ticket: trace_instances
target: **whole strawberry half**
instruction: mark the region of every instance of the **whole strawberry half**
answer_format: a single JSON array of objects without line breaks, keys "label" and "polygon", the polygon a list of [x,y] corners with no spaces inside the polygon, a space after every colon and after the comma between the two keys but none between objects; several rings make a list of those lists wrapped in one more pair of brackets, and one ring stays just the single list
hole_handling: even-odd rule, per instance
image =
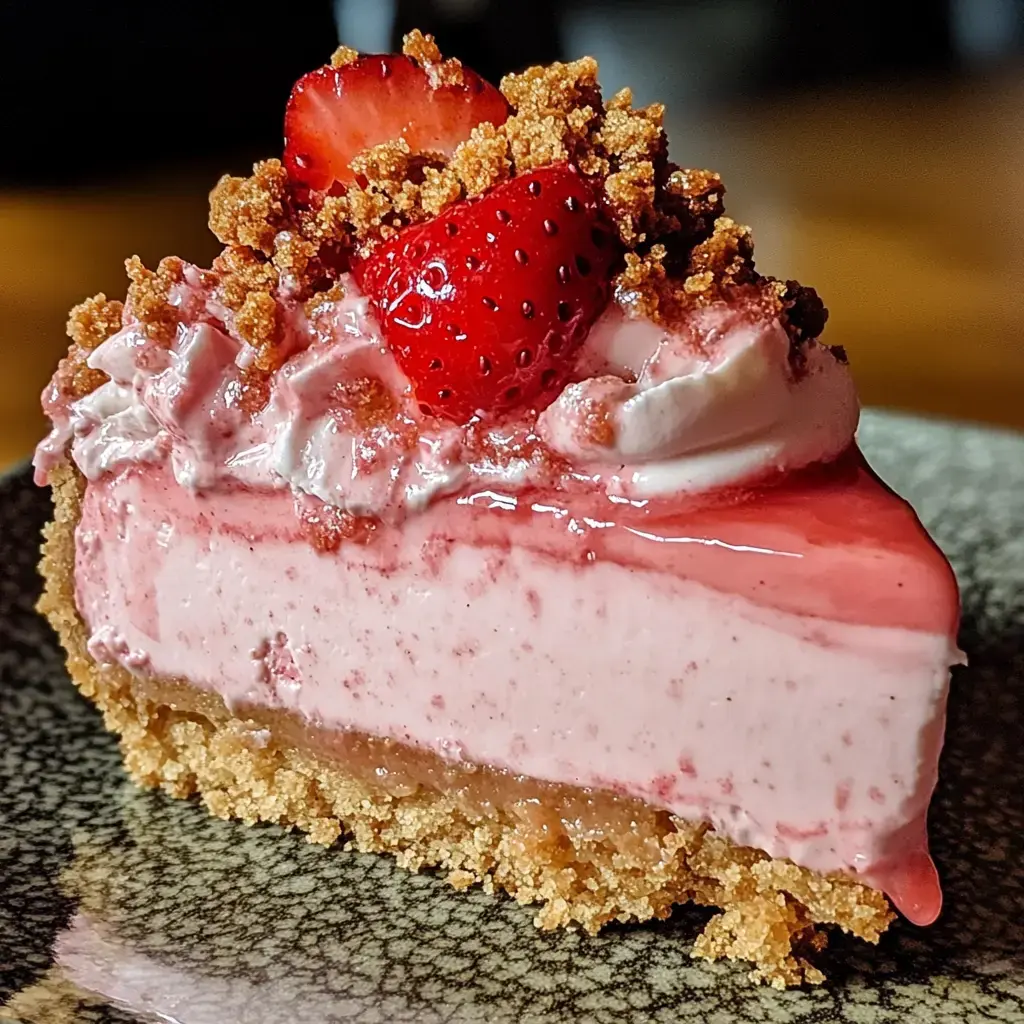
[{"label": "whole strawberry half", "polygon": [[618,251],[601,217],[594,192],[586,179],[570,165],[548,166],[504,182],[477,199],[456,204],[432,220],[406,229],[379,247],[355,269],[358,282],[377,310],[384,337],[413,386],[423,411],[462,423],[479,413],[489,416],[525,404],[546,405],[571,373],[574,354],[609,298],[610,269]]},{"label": "whole strawberry half", "polygon": [[308,73],[294,85],[286,107],[284,162],[293,181],[314,190],[328,189],[333,183],[354,180],[350,162],[359,152],[371,146],[403,138],[414,152],[433,151],[450,155],[458,144],[468,138],[473,127],[486,120],[498,126],[506,120],[510,108],[499,90],[466,67],[461,84],[434,84],[426,71],[409,57],[400,54],[364,56],[341,67],[325,66]]}]

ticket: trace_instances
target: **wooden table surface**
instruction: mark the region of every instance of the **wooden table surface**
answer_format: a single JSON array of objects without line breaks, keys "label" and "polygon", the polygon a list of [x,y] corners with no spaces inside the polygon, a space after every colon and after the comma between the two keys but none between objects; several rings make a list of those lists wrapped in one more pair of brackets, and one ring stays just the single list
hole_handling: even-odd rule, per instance
[{"label": "wooden table surface", "polygon": [[[675,159],[718,167],[726,178],[729,213],[753,225],[761,270],[815,285],[832,311],[826,338],[847,348],[865,403],[1024,427],[1024,76],[813,97],[741,113],[729,112],[695,126],[669,123]],[[0,345],[5,371],[0,377],[0,467],[28,454],[44,428],[37,397],[66,344],[63,331],[67,308],[88,294],[124,295],[123,257],[138,252],[149,266],[170,252],[203,263],[213,257],[217,245],[206,229],[206,194],[213,180],[180,177],[141,182],[131,189],[99,189],[62,193],[0,193]]]}]

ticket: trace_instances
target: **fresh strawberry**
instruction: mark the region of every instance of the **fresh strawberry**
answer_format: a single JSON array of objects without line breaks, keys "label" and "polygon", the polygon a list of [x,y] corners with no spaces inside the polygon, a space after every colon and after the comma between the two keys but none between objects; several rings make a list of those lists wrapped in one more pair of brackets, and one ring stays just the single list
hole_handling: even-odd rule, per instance
[{"label": "fresh strawberry", "polygon": [[485,120],[497,125],[505,122],[510,109],[500,91],[466,67],[461,85],[433,84],[427,72],[407,55],[367,55],[340,67],[324,66],[307,74],[294,85],[285,112],[285,164],[293,180],[317,191],[355,178],[348,164],[364,148],[403,137],[413,151],[435,151],[448,155],[469,136],[472,128]]},{"label": "fresh strawberry", "polygon": [[429,221],[409,228],[379,247],[355,269],[358,282],[376,307],[384,336],[416,392],[423,410],[462,423],[479,411],[489,416],[523,404],[546,405],[567,378],[576,350],[608,300],[610,268],[617,252],[610,231],[605,228],[594,192],[586,179],[570,165],[548,166],[504,182],[477,199],[456,204]]}]

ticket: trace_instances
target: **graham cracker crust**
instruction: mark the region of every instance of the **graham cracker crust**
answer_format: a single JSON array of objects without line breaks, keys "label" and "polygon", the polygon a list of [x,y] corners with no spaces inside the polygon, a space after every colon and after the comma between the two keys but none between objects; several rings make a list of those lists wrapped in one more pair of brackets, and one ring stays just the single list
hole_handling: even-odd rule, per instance
[{"label": "graham cracker crust", "polygon": [[[75,684],[102,711],[106,727],[119,735],[127,771],[135,782],[183,798],[197,793],[213,814],[253,824],[261,820],[302,829],[310,841],[330,845],[344,837],[345,848],[392,854],[403,868],[438,868],[456,889],[480,882],[487,891],[504,890],[522,904],[541,904],[534,923],[544,929],[576,925],[593,934],[606,924],[668,917],[674,905],[689,902],[720,909],[694,943],[693,956],[750,961],[752,979],[779,987],[824,981],[824,974],[807,959],[828,942],[821,925],[833,925],[875,944],[894,917],[883,894],[842,875],[825,876],[720,837],[705,823],[682,820],[642,802],[513,776],[475,765],[452,766],[434,754],[370,737],[317,730],[288,712],[254,708],[229,709],[219,697],[178,680],[136,677],[120,667],[97,664],[87,652],[88,633],[76,607],[74,592],[75,531],[86,481],[68,464],[51,473],[55,513],[46,529],[41,570],[46,584],[39,604],[67,651],[67,668]],[[368,766],[383,752],[405,766],[404,782],[385,786]],[[582,808],[619,824],[608,828],[569,828],[575,814]]]}]

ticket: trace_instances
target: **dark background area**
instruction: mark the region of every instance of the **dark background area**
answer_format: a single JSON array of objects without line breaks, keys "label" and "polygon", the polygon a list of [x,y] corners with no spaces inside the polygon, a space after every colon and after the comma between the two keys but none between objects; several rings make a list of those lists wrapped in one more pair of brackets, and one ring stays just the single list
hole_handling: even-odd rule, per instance
[{"label": "dark background area", "polygon": [[393,48],[412,25],[434,33],[442,47],[493,80],[523,66],[576,54],[577,41],[604,46],[623,51],[623,60],[637,69],[656,62],[661,99],[683,94],[690,103],[774,94],[851,82],[949,74],[978,59],[1004,60],[1020,47],[1024,5],[1018,0],[861,0],[855,4],[822,0],[599,0],[590,3],[561,0],[297,0],[279,5],[198,0],[177,0],[170,4],[120,0],[72,4],[9,0],[0,7],[0,73],[5,142],[0,182],[31,186],[74,183],[135,176],[146,169],[174,164],[237,165],[279,148],[281,111],[291,85],[303,72],[325,61],[335,44],[338,22],[347,42],[367,51]]}]

